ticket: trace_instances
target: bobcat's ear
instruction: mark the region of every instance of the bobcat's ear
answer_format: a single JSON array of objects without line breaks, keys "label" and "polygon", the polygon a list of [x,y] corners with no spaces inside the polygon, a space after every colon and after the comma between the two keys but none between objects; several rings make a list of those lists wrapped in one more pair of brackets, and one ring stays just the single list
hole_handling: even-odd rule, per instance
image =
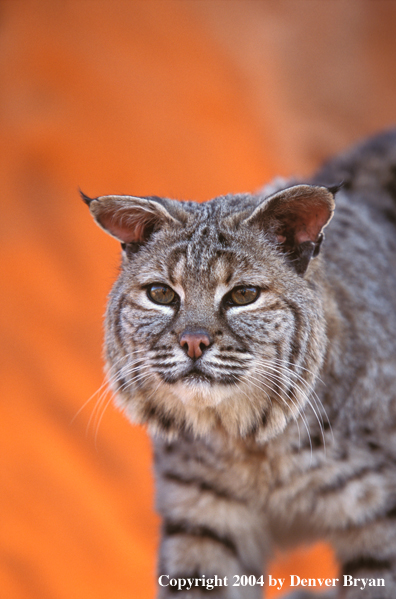
[{"label": "bobcat's ear", "polygon": [[243,223],[256,226],[268,233],[270,237],[285,254],[286,258],[298,274],[304,274],[311,259],[318,255],[323,236],[323,229],[331,220],[335,206],[333,191],[325,187],[306,185],[297,185],[278,192],[263,201]]},{"label": "bobcat's ear", "polygon": [[89,207],[90,211],[98,225],[123,244],[135,244],[140,245],[147,242],[152,233],[168,223],[180,223],[168,211],[162,203],[160,198],[145,198],[130,196],[103,196],[91,199],[81,192],[82,199]]}]

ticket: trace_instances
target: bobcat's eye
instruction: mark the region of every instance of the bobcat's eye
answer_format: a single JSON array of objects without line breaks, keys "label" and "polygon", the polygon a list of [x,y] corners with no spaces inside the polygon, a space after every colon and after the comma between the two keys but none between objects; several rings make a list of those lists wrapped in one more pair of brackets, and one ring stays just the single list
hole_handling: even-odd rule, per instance
[{"label": "bobcat's eye", "polygon": [[227,296],[226,299],[226,303],[229,305],[246,305],[252,303],[258,299],[260,291],[259,287],[252,287],[242,286],[234,288]]},{"label": "bobcat's eye", "polygon": [[151,284],[147,289],[147,294],[150,300],[158,304],[168,305],[174,303],[178,297],[176,293],[168,286],[163,284]]}]

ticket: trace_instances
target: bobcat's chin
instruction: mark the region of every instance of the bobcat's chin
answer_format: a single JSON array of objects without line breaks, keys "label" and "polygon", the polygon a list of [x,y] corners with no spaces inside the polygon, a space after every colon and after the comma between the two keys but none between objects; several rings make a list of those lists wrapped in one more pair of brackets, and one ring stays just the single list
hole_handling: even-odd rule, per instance
[{"label": "bobcat's chin", "polygon": [[[158,389],[155,399],[147,397],[145,402],[137,406],[129,405],[127,412],[132,419],[147,424],[151,432],[169,439],[176,438],[182,431],[187,431],[199,438],[217,430],[221,430],[233,438],[249,438],[261,443],[265,442],[282,432],[293,416],[283,404],[275,403],[269,399],[252,393],[248,394],[248,389],[242,384],[225,384],[209,382],[202,380],[181,379],[175,383],[161,385]],[[130,404],[134,404],[134,398],[130,398]]]},{"label": "bobcat's chin", "polygon": [[203,375],[191,375],[178,381],[170,386],[170,392],[175,395],[186,407],[191,406],[198,408],[216,407],[223,402],[231,399],[232,394],[235,393],[235,386],[219,384],[208,379]]}]

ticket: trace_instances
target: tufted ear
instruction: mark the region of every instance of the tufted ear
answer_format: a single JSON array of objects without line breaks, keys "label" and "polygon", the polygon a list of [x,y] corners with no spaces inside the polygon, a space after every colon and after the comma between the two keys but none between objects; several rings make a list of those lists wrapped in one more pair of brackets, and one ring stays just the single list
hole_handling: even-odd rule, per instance
[{"label": "tufted ear", "polygon": [[306,185],[296,185],[287,189],[278,192],[263,201],[244,222],[251,226],[256,226],[268,233],[270,238],[274,241],[298,274],[304,274],[311,259],[318,255],[323,236],[323,229],[331,220],[335,206],[333,191],[325,187]]},{"label": "tufted ear", "polygon": [[180,222],[170,214],[163,204],[161,198],[145,198],[130,196],[103,196],[91,199],[81,192],[82,199],[89,207],[91,213],[100,227],[124,244],[141,245],[147,242],[153,232],[168,223],[176,223]]}]

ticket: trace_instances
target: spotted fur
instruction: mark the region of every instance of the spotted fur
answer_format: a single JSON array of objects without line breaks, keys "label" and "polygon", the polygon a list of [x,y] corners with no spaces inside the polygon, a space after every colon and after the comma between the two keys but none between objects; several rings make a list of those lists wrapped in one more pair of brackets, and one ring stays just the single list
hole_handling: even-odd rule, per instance
[{"label": "spotted fur", "polygon": [[[365,587],[366,599],[395,599],[396,587],[396,132],[389,132],[363,144],[329,163],[307,184],[276,183],[253,195],[222,196],[203,204],[177,202],[157,197],[111,196],[84,198],[99,225],[123,243],[122,271],[110,295],[106,318],[106,345],[109,379],[120,404],[132,421],[146,423],[153,436],[157,485],[157,505],[163,521],[158,573],[178,578],[247,575],[261,576],[273,548],[323,538],[333,543],[344,573],[359,577],[385,579],[385,587]],[[215,598],[256,599],[262,595],[261,587],[229,587],[175,592],[181,597],[200,597],[208,592]],[[258,299],[243,306],[230,301],[234,289],[252,287],[257,291]],[[152,284],[165,285],[175,297],[170,304],[156,304],[149,295]],[[189,356],[179,339],[187,330],[189,336],[199,333],[207,342]],[[339,598],[360,598],[360,588],[339,586]],[[175,595],[173,587],[159,587],[160,599]],[[333,220],[334,185],[342,183]]]}]

